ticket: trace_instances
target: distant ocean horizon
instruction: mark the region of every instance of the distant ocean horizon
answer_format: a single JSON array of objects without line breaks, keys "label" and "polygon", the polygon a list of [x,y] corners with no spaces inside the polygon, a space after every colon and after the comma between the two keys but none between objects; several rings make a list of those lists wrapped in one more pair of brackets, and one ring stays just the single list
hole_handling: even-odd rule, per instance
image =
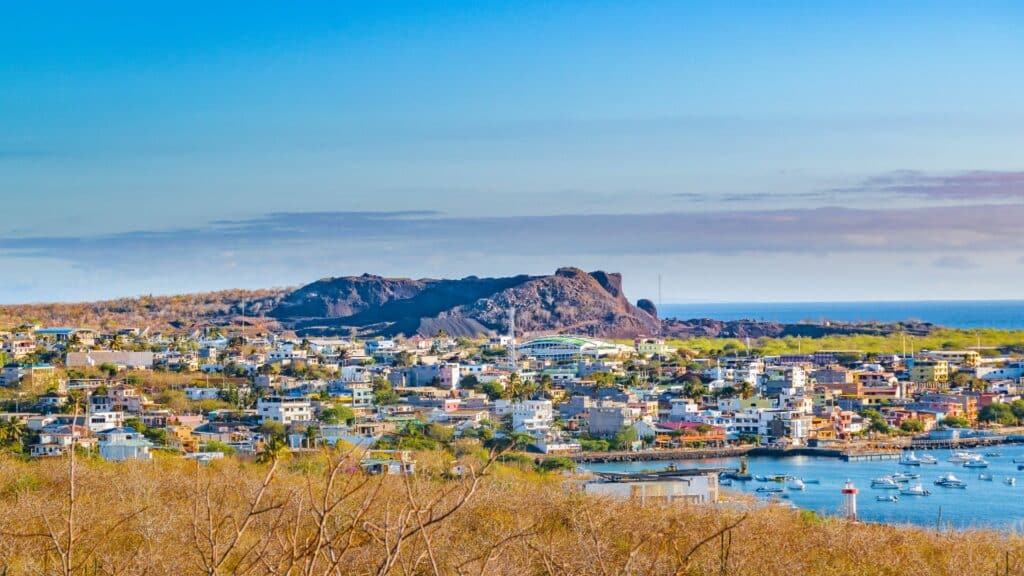
[{"label": "distant ocean horizon", "polygon": [[708,318],[722,321],[741,320],[772,321],[785,323],[818,322],[825,320],[852,322],[865,322],[869,321],[890,322],[916,320],[952,328],[990,328],[1012,330],[1024,330],[1024,300],[985,300],[981,301],[904,301],[848,302],[768,303],[665,303],[659,310],[659,317],[683,319]]}]

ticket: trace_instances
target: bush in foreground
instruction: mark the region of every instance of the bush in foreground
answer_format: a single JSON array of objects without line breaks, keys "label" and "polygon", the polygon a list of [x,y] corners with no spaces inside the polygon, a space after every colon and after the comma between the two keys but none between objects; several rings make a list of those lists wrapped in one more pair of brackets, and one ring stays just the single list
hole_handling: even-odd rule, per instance
[{"label": "bush in foreground", "polygon": [[941,533],[920,529],[857,524],[770,507],[749,510],[695,506],[670,508],[584,496],[568,488],[562,475],[528,472],[466,456],[459,462],[471,471],[452,481],[444,469],[451,461],[424,455],[424,473],[411,478],[368,476],[353,471],[356,462],[338,453],[259,464],[229,458],[206,466],[171,458],[117,465],[93,460],[77,461],[73,485],[68,459],[29,462],[0,458],[0,562],[9,574],[413,574],[695,574],[699,575],[886,574],[944,575],[1021,573],[1024,568],[1024,539],[982,531]]}]

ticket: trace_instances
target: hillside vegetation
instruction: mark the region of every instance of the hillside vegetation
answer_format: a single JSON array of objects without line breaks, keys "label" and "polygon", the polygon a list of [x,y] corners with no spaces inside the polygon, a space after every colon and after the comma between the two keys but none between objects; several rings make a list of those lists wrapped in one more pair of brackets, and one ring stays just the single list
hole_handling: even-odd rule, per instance
[{"label": "hillside vegetation", "polygon": [[[814,338],[799,338],[790,336],[782,338],[764,337],[750,340],[750,354],[763,355],[810,353],[822,350],[855,350],[867,353],[881,353],[898,354],[906,348],[906,352],[925,350],[956,350],[973,348],[981,344],[983,354],[996,355],[1003,353],[1024,353],[1024,331],[988,329],[971,330],[943,328],[933,328],[928,334],[911,336],[895,333],[886,335],[846,334],[827,335]],[[671,344],[676,347],[698,351],[705,354],[724,353],[744,353],[747,341],[735,338],[690,338],[673,340]]]},{"label": "hillside vegetation", "polygon": [[495,464],[489,468],[480,456],[462,456],[462,462],[483,473],[450,480],[440,472],[450,464],[450,454],[420,454],[424,474],[413,477],[372,477],[353,472],[354,463],[342,455],[323,453],[260,464],[231,459],[203,466],[177,459],[117,464],[79,459],[73,475],[68,459],[29,462],[0,458],[0,559],[5,574],[145,574],[153,576],[191,574],[521,574],[838,575],[913,575],[1020,574],[1024,569],[1024,538],[983,531],[944,532],[851,523],[773,507],[667,507],[585,497],[566,488],[566,478],[557,473],[541,474]]},{"label": "hillside vegetation", "polygon": [[61,303],[10,305],[0,305],[0,328],[11,328],[27,323],[34,323],[49,326],[79,327],[108,330],[131,327],[148,327],[154,330],[183,330],[213,324],[229,324],[240,319],[243,309],[248,323],[266,323],[271,320],[262,317],[287,293],[286,289],[267,289],[263,290],[229,290],[205,293],[165,296],[149,296],[85,303]]}]

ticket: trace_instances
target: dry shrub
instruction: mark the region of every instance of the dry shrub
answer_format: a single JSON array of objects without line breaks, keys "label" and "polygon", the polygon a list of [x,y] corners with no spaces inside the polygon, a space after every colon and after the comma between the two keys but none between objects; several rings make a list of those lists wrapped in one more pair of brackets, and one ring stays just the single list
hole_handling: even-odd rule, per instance
[{"label": "dry shrub", "polygon": [[[466,456],[461,460],[476,472],[455,480],[444,473],[441,455],[431,456],[433,473],[409,478],[362,475],[350,455],[327,452],[265,465],[230,458],[207,466],[170,458],[120,464],[79,459],[74,480],[77,495],[71,516],[69,459],[28,462],[0,457],[0,561],[8,574],[145,574],[154,576],[188,574],[692,574],[697,575],[888,574],[943,575],[1024,573],[1024,542],[1018,537],[983,531],[939,533],[922,529],[850,523],[838,520],[810,521],[799,513],[779,508],[666,507],[584,496],[569,488],[562,475],[529,473]],[[69,529],[73,532],[70,562],[62,562]]]}]

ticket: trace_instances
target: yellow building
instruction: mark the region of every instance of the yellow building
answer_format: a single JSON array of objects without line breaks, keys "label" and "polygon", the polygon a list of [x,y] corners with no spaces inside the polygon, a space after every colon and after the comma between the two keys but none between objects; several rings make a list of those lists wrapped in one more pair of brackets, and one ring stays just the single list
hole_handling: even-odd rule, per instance
[{"label": "yellow building", "polygon": [[929,383],[944,383],[949,381],[949,362],[945,360],[915,360],[913,365],[909,370],[910,380],[914,382]]},{"label": "yellow building", "polygon": [[192,434],[192,428],[182,425],[178,426],[169,426],[166,428],[167,432],[167,441],[169,446],[185,453],[195,453],[199,451],[199,438]]}]

